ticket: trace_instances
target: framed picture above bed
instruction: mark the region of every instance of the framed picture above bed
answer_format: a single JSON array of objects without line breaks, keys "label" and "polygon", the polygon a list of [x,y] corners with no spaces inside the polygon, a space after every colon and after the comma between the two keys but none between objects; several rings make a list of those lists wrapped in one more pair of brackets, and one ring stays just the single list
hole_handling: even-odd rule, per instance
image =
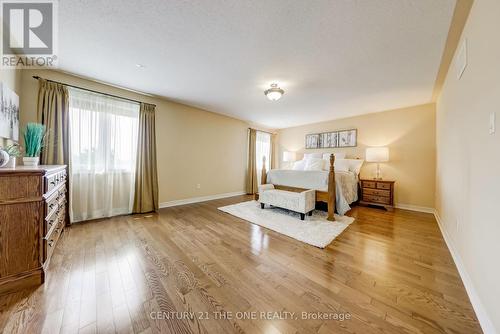
[{"label": "framed picture above bed", "polygon": [[313,149],[320,148],[320,135],[318,134],[308,134],[307,136],[306,134],[306,139],[305,148],[308,149]]},{"label": "framed picture above bed", "polygon": [[338,147],[353,147],[357,146],[357,130],[355,129],[350,129],[352,130],[339,131],[338,134],[339,138]]},{"label": "framed picture above bed", "polygon": [[348,130],[342,130],[322,133],[316,134],[307,134],[305,140],[306,138],[305,148],[308,149],[329,148],[348,147],[357,147],[357,129],[350,129]]}]

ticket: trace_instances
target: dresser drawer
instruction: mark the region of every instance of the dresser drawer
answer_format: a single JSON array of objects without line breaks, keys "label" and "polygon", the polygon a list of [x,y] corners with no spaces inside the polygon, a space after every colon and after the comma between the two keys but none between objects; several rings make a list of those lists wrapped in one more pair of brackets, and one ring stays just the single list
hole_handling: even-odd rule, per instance
[{"label": "dresser drawer", "polygon": [[65,220],[66,210],[64,206],[59,206],[58,209],[45,218],[44,223],[43,232],[43,236],[46,236],[52,232],[51,230],[55,228],[61,220],[63,221],[63,225],[65,224]]},{"label": "dresser drawer", "polygon": [[362,188],[376,188],[376,182],[374,181],[362,181]]},{"label": "dresser drawer", "polygon": [[43,229],[43,236],[47,236],[47,235],[52,228],[58,224],[59,220],[59,216],[57,211],[55,211],[45,218],[43,224],[44,224]]},{"label": "dresser drawer", "polygon": [[390,197],[390,190],[383,190],[377,189],[363,188],[363,194],[369,195],[373,195],[380,196]]},{"label": "dresser drawer", "polygon": [[66,169],[58,172],[45,176],[45,193],[49,193],[54,189],[58,187],[61,184],[65,183],[67,177],[66,173]]},{"label": "dresser drawer", "polygon": [[391,189],[391,185],[390,183],[378,182],[377,181],[376,188],[379,189],[387,189],[387,190]]},{"label": "dresser drawer", "polygon": [[363,194],[363,201],[368,202],[384,204],[390,204],[390,198],[388,197],[372,195]]},{"label": "dresser drawer", "polygon": [[51,230],[49,235],[44,238],[43,239],[43,261],[44,265],[45,265],[52,255],[53,252],[56,246],[58,240],[63,229],[63,224],[64,220],[59,219],[57,222],[56,226]]},{"label": "dresser drawer", "polygon": [[66,193],[67,191],[65,183],[60,187],[58,191],[58,196],[57,196],[59,203],[65,203],[66,201]]},{"label": "dresser drawer", "polygon": [[49,198],[46,199],[45,204],[45,213],[46,217],[50,216],[52,213],[56,211],[59,205],[59,200],[58,193],[56,190],[56,192],[52,194]]}]

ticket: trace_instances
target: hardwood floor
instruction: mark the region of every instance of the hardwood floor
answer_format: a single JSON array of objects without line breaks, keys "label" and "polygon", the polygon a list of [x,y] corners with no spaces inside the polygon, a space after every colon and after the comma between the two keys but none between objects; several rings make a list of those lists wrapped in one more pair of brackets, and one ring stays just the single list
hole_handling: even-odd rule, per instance
[{"label": "hardwood floor", "polygon": [[[74,225],[66,230],[53,255],[45,284],[36,289],[0,297],[0,331],[7,333],[133,333],[244,333],[480,333],[481,330],[449,252],[432,215],[401,210],[390,211],[356,206],[350,213],[357,220],[324,251],[218,211],[217,207],[251,199],[245,196],[163,209],[157,214],[122,217]],[[290,320],[285,312],[296,312]],[[334,319],[318,319],[319,314]],[[194,312],[193,318],[181,312]],[[312,319],[302,320],[303,313]]]}]

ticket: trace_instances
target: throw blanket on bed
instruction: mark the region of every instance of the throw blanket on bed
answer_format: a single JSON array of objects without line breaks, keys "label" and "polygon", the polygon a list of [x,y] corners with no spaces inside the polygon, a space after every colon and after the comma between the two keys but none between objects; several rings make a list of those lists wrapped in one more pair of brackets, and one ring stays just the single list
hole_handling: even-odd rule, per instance
[{"label": "throw blanket on bed", "polygon": [[[328,191],[328,171],[314,171],[292,170],[280,170],[276,169],[268,172],[267,182],[273,184],[308,189],[312,189],[322,191]],[[358,199],[357,189],[358,179],[357,175],[352,172],[335,172],[336,190],[336,207],[337,211],[340,215],[344,215],[350,208],[349,204],[350,204]]]}]

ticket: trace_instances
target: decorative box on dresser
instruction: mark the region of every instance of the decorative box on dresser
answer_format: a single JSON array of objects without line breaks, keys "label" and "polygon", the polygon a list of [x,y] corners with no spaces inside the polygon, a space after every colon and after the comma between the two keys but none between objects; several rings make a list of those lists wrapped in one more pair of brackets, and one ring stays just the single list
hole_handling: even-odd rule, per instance
[{"label": "decorative box on dresser", "polygon": [[42,284],[53,252],[63,230],[68,221],[67,208],[67,180],[66,165],[52,165],[33,167],[21,166],[14,168],[6,168],[0,169],[0,294],[11,292],[33,285]]},{"label": "decorative box on dresser", "polygon": [[361,204],[382,206],[385,207],[388,211],[392,211],[394,207],[394,187],[395,181],[386,180],[364,179],[360,179],[361,187]]}]

